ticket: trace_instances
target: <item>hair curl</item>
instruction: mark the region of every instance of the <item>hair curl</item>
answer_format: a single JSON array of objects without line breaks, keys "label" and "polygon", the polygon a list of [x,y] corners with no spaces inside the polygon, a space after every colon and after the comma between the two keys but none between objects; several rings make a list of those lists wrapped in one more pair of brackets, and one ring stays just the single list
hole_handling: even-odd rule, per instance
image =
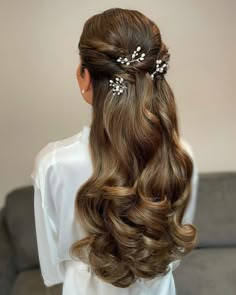
[{"label": "hair curl", "polygon": [[[86,238],[76,241],[69,250],[89,265],[96,275],[104,281],[118,287],[127,287],[140,278],[152,279],[157,276],[165,275],[169,270],[168,264],[174,260],[179,259],[190,252],[197,245],[197,231],[193,225],[181,223],[191,192],[191,179],[193,171],[193,161],[181,144],[179,135],[175,101],[173,93],[165,78],[152,80],[150,75],[155,69],[157,57],[167,62],[170,56],[156,24],[138,11],[118,8],[112,8],[90,18],[85,22],[78,46],[83,66],[88,68],[92,78],[93,94],[93,110],[89,144],[93,166],[93,174],[78,190],[75,201],[76,216],[88,234]],[[139,44],[146,55],[144,61],[128,65],[116,63],[118,56],[126,56],[133,52]],[[125,80],[128,91],[119,96],[113,96],[108,80],[117,74]],[[83,67],[80,74],[83,75]]]}]

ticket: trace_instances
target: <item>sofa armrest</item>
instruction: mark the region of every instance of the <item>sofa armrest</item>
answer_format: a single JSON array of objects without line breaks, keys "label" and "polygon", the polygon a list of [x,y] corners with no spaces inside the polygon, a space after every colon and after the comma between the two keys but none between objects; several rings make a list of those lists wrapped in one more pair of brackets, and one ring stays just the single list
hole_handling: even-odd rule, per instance
[{"label": "sofa armrest", "polygon": [[6,229],[5,224],[5,220],[4,216],[5,212],[4,207],[0,209],[0,285],[1,295],[9,295],[16,277],[16,273],[14,261],[14,257],[12,249]]}]

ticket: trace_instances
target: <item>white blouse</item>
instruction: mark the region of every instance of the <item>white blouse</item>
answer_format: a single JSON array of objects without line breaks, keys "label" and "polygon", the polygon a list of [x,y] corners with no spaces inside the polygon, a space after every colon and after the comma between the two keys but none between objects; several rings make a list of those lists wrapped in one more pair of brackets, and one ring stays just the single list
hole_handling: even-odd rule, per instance
[{"label": "white blouse", "polygon": [[[138,280],[132,285],[127,288],[119,288],[105,282],[89,271],[86,265],[81,261],[72,260],[69,254],[69,247],[76,241],[86,236],[86,234],[82,227],[77,225],[74,221],[74,202],[76,193],[81,185],[92,175],[93,169],[88,146],[89,140],[90,126],[84,125],[80,132],[70,137],[58,141],[50,142],[39,151],[35,159],[33,171],[30,176],[32,178],[34,187],[34,205],[35,221],[37,242],[41,272],[44,283],[48,287],[56,284],[63,283],[63,295],[102,295],[106,294],[113,295],[157,295],[176,295],[174,279],[172,272],[179,265],[180,259],[170,263],[171,271],[161,278],[155,278],[149,281],[144,279]],[[194,155],[191,147],[185,140],[181,139],[183,145],[193,159],[194,165],[192,180],[193,189],[190,201],[184,215],[183,223],[192,223],[194,219],[196,205],[198,181],[198,174]]]}]

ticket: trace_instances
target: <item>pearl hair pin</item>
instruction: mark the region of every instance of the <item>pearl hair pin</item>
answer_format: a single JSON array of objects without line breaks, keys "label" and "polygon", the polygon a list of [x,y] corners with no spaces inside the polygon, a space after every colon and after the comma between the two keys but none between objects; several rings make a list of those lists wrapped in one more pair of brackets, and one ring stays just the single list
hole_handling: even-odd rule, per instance
[{"label": "pearl hair pin", "polygon": [[109,80],[110,84],[108,85],[113,87],[112,92],[113,90],[113,95],[115,95],[117,93],[119,96],[122,92],[123,94],[124,89],[126,89],[128,88],[124,85],[122,85],[124,80],[122,77],[117,77],[115,78],[116,82],[112,81],[114,80]]},{"label": "pearl hair pin", "polygon": [[120,57],[117,59],[117,62],[119,62],[123,64],[126,63],[126,65],[128,65],[133,62],[137,61],[139,62],[144,60],[145,54],[146,53],[142,53],[140,57],[136,59],[134,59],[138,54],[139,56],[139,50],[140,52],[141,48],[139,45],[135,51],[134,51],[132,55],[132,59],[130,60],[129,61],[127,57],[124,58]]},{"label": "pearl hair pin", "polygon": [[[139,55],[141,50],[141,46],[138,46],[136,50],[134,51],[132,55],[132,59],[130,61],[126,56],[125,58],[119,57],[117,60],[117,62],[122,64],[131,65],[129,64],[136,61],[139,62],[143,61],[145,57],[145,53],[142,53],[141,56],[135,59],[135,57]],[[123,94],[124,89],[128,89],[127,88],[123,83],[124,79],[116,76],[115,81],[116,79],[115,83],[113,80],[109,80],[110,84],[108,85],[113,87],[113,95],[117,93],[119,96],[122,92]],[[166,72],[168,64],[160,59],[156,60],[156,67],[155,71],[151,74],[151,79],[153,80],[156,73],[158,78],[162,78],[163,76]]]},{"label": "pearl hair pin", "polygon": [[158,60],[156,60],[156,69],[151,75],[151,77],[153,80],[155,73],[163,73],[165,67],[167,67],[166,61],[165,63],[164,61],[161,67],[160,65],[162,62],[162,60],[160,59]]}]

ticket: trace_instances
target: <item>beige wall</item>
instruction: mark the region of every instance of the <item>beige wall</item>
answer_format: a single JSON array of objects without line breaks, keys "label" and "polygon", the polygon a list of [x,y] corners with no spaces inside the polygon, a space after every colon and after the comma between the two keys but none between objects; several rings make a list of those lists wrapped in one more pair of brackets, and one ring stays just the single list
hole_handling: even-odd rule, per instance
[{"label": "beige wall", "polygon": [[170,68],[167,78],[174,90],[178,107],[181,134],[193,147],[200,172],[207,171],[221,171],[236,170],[236,159],[235,155],[236,143],[235,129],[236,125],[235,71],[236,67],[235,56],[235,30],[236,26],[235,11],[235,0],[215,1],[195,1],[191,0],[171,1],[110,1],[106,0],[94,1],[69,1],[49,0],[34,1],[24,0],[18,1],[0,0],[0,30],[1,36],[0,55],[1,59],[0,76],[0,137],[1,143],[0,164],[0,207],[3,203],[7,192],[19,186],[30,184],[30,174],[36,153],[48,142],[70,136],[78,132],[84,124],[89,124],[91,111],[90,106],[83,101],[77,85],[75,73],[78,61],[77,47],[83,24],[87,18],[110,7],[132,8],[143,12],[158,24],[162,32],[163,39],[169,47],[171,55]]}]

